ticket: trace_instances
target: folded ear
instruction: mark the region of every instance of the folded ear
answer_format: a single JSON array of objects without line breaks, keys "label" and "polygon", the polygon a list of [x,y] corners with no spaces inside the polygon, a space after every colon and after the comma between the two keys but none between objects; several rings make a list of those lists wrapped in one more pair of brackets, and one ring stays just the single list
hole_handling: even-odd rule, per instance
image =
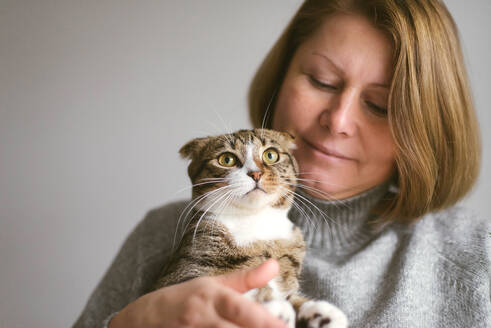
[{"label": "folded ear", "polygon": [[201,150],[207,143],[210,138],[196,138],[183,145],[179,151],[179,152],[182,158],[191,159],[191,160],[198,156]]}]

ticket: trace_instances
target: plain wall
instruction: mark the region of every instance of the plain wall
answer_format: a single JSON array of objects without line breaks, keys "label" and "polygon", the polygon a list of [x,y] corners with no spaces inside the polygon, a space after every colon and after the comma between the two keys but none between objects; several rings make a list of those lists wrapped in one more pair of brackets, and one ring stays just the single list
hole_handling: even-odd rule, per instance
[{"label": "plain wall", "polygon": [[[126,236],[148,210],[171,200],[188,198],[190,194],[185,162],[176,155],[180,145],[194,137],[220,133],[250,126],[246,110],[246,91],[253,73],[300,3],[296,0],[130,1],[125,0],[45,1],[0,0],[0,327],[68,327],[74,322]],[[490,213],[491,176],[487,168],[491,167],[490,103],[491,3],[487,0],[446,0],[460,28],[483,136],[483,171],[479,184],[467,202],[484,216]]]}]

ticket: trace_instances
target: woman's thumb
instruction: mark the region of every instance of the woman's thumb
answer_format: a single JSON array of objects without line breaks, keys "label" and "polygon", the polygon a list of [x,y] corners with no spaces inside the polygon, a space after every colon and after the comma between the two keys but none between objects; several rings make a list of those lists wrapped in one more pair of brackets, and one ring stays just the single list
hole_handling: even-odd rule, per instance
[{"label": "woman's thumb", "polygon": [[251,289],[263,287],[265,285],[279,273],[279,265],[277,261],[273,259],[271,259],[254,268],[250,269],[237,271],[216,277],[216,278],[220,283],[233,289],[238,292],[243,293]]}]

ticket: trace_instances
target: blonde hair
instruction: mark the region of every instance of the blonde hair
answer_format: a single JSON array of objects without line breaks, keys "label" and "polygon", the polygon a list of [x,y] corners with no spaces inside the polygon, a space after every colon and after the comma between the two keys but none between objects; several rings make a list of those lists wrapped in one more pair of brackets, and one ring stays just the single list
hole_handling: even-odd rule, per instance
[{"label": "blonde hair", "polygon": [[277,90],[281,85],[292,57],[300,44],[310,37],[328,16],[338,13],[356,14],[365,16],[378,28],[391,38],[394,50],[393,65],[394,69],[388,104],[388,121],[396,147],[395,159],[397,168],[395,180],[400,191],[379,205],[377,211],[384,220],[414,221],[429,212],[444,209],[454,204],[470,191],[479,174],[481,153],[479,132],[456,25],[444,4],[439,0],[305,0],[281,36],[267,55],[253,78],[249,91],[249,106],[250,118],[254,126],[271,128],[273,113],[266,112],[274,110]]}]

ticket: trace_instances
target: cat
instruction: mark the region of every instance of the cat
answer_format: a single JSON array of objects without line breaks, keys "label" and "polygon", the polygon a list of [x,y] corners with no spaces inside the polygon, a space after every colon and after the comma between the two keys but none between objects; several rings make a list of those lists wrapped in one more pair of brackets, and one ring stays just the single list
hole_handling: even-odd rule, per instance
[{"label": "cat", "polygon": [[154,287],[157,289],[201,276],[213,276],[256,266],[270,258],[276,259],[280,265],[280,273],[263,288],[251,290],[243,295],[263,304],[271,312],[285,321],[288,327],[319,327],[339,328],[347,326],[347,319],[339,309],[325,301],[310,300],[299,293],[299,277],[305,252],[305,245],[301,231],[286,217],[294,198],[298,172],[297,162],[290,152],[295,146],[294,137],[287,133],[265,129],[253,129],[212,137],[198,138],[186,143],[179,151],[182,157],[189,159],[188,174],[193,184],[191,206],[185,213],[190,215],[178,248],[167,264]]}]

